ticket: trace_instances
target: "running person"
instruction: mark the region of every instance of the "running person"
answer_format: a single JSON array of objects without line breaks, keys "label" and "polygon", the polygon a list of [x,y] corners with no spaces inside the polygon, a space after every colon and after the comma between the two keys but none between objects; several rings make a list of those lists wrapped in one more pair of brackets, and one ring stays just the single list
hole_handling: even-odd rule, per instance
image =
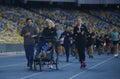
[{"label": "running person", "polygon": [[104,38],[105,36],[105,42],[106,44],[105,49],[107,53],[108,56],[111,52],[110,53],[111,41],[111,36],[109,32],[106,33],[108,34],[105,34]]},{"label": "running person", "polygon": [[118,29],[114,29],[112,33],[112,38],[114,50],[115,55],[114,53],[115,58],[116,57],[118,57],[119,44],[119,32],[116,30]]},{"label": "running person", "polygon": [[86,67],[85,58],[85,54],[86,40],[86,36],[87,28],[84,26],[81,18],[80,17],[77,21],[77,24],[74,28],[73,33],[73,37],[75,41],[75,45],[77,49],[80,63],[81,67],[81,68]]},{"label": "running person", "polygon": [[93,58],[93,47],[95,38],[95,34],[96,33],[92,32],[92,29],[89,29],[89,33],[87,35],[87,45],[86,43],[87,46],[87,50],[89,51],[87,51],[89,58]]},{"label": "running person", "polygon": [[66,62],[69,62],[69,57],[71,45],[71,41],[72,35],[70,31],[69,32],[69,27],[65,27],[65,31],[61,34],[61,38],[64,38],[63,45],[65,49],[66,57]]}]

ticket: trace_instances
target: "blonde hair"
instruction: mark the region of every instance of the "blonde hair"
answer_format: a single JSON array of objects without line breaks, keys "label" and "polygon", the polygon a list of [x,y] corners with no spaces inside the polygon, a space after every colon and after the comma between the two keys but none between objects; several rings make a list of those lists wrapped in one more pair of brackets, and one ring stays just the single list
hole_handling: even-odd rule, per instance
[{"label": "blonde hair", "polygon": [[48,21],[49,22],[51,27],[55,27],[55,25],[53,21],[49,19],[46,19],[45,21],[46,25]]}]

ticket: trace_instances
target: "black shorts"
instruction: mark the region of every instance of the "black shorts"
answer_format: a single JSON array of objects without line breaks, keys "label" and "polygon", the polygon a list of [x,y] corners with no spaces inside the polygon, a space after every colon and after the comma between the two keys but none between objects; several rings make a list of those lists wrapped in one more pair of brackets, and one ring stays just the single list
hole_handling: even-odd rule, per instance
[{"label": "black shorts", "polygon": [[119,43],[119,41],[113,41],[113,45],[115,45]]}]

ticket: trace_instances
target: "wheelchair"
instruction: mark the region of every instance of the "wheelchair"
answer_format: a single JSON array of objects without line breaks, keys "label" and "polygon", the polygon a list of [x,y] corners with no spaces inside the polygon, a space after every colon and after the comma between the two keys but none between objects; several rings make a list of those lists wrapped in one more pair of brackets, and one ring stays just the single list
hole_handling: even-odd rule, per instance
[{"label": "wheelchair", "polygon": [[48,64],[55,65],[57,71],[58,69],[59,71],[58,62],[58,55],[59,55],[57,52],[55,56],[57,57],[55,57],[53,56],[54,52],[54,49],[56,53],[56,48],[51,42],[51,44],[52,48],[45,49],[43,45],[43,48],[39,54],[40,55],[37,55],[34,59],[34,70],[37,70],[37,66],[39,66],[40,71],[43,71],[44,65],[50,65]]}]

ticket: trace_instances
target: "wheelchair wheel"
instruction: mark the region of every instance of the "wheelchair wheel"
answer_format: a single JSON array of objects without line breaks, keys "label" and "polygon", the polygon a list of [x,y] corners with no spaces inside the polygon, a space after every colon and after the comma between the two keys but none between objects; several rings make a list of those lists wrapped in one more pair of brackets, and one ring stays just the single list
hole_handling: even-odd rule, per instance
[{"label": "wheelchair wheel", "polygon": [[38,62],[34,61],[34,70],[37,70],[37,63]]},{"label": "wheelchair wheel", "polygon": [[42,70],[42,60],[40,58],[39,66],[41,72]]},{"label": "wheelchair wheel", "polygon": [[58,65],[58,57],[57,55],[56,61],[55,65],[56,63],[56,70],[59,70]]}]

